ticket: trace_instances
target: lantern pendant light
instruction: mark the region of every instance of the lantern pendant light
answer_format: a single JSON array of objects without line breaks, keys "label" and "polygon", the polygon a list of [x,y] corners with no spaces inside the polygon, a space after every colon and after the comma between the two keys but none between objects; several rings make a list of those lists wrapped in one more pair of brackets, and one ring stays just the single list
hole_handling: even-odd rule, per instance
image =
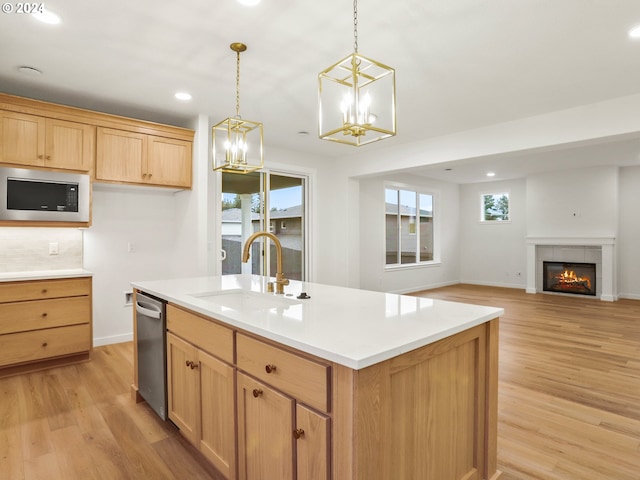
[{"label": "lantern pendant light", "polygon": [[263,148],[263,123],[242,119],[240,115],[240,53],[247,50],[247,45],[240,43],[231,43],[230,48],[237,54],[236,69],[236,116],[227,118],[216,125],[212,127],[213,170],[231,173],[239,173],[244,174],[258,170],[264,167]]},{"label": "lantern pendant light", "polygon": [[396,135],[395,69],[363,56],[358,51],[358,33],[357,0],[354,0],[353,6],[354,32],[354,53],[326,69],[318,74],[319,86],[319,138],[327,140],[357,146],[364,145]]}]

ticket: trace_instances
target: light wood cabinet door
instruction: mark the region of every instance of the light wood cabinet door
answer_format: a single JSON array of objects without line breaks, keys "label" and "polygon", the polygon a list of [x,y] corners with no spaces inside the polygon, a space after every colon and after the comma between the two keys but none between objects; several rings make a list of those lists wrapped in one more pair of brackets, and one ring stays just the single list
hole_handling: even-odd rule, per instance
[{"label": "light wood cabinet door", "polygon": [[94,145],[95,127],[88,125],[79,123],[53,119],[46,119],[46,134],[44,166],[54,168],[89,172],[92,163],[94,154]]},{"label": "light wood cabinet door", "polygon": [[98,127],[96,137],[96,180],[142,183],[143,178],[143,163],[147,155],[147,135],[113,129]]},{"label": "light wood cabinet door", "polygon": [[295,433],[297,454],[296,456],[297,480],[329,480],[329,470],[330,421],[328,417],[319,414],[302,405],[298,404],[296,407],[296,428]]},{"label": "light wood cabinet door", "polygon": [[293,428],[294,400],[241,373],[237,373],[238,391],[238,438],[239,460],[239,479],[244,480],[269,479],[292,480],[294,475],[293,456],[294,447]]},{"label": "light wood cabinet door", "polygon": [[228,480],[236,480],[236,474],[235,407],[235,395],[234,368],[206,353],[198,350],[198,355],[200,375],[200,416],[201,432],[199,449]]},{"label": "light wood cabinet door", "polygon": [[37,116],[7,111],[0,111],[0,122],[1,126],[0,137],[0,163],[33,166],[42,166],[44,163],[45,147],[45,118]]},{"label": "light wood cabinet door", "polygon": [[168,416],[178,427],[183,435],[193,444],[197,445],[197,440],[199,436],[199,412],[200,408],[199,395],[199,373],[197,368],[192,368],[193,362],[197,363],[197,355],[196,350],[193,346],[168,332],[167,337],[167,376],[168,398]]},{"label": "light wood cabinet door", "polygon": [[154,136],[150,136],[147,161],[145,170],[147,182],[158,185],[191,187],[192,178],[192,146],[190,142],[179,140]]}]

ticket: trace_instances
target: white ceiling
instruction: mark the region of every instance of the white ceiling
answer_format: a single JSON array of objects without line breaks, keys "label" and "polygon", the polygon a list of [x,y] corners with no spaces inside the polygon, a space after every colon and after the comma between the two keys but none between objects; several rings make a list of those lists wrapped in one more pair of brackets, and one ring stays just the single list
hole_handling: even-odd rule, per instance
[{"label": "white ceiling", "polygon": [[[205,114],[214,122],[235,114],[235,56],[228,44],[239,41],[249,45],[241,60],[241,114],[245,118],[265,123],[265,145],[336,157],[355,147],[333,144],[317,139],[317,73],[353,51],[352,1],[345,0],[264,0],[255,8],[243,7],[233,0],[111,0],[107,1],[47,0],[44,6],[63,17],[60,26],[45,25],[26,15],[0,14],[0,91],[24,96],[170,123],[184,123],[198,114]],[[624,96],[640,93],[640,41],[629,40],[627,30],[640,22],[640,0],[361,0],[359,7],[359,52],[396,68],[398,135],[383,142],[400,144]],[[535,172],[522,170],[558,168],[558,156],[541,152],[519,157],[482,159],[427,167],[420,173],[461,183],[481,180],[488,168],[509,170],[509,178]],[[625,164],[640,151],[638,140],[627,139],[619,143],[562,153],[567,166],[587,161]],[[25,76],[16,69],[24,64],[42,70],[42,76]],[[193,100],[183,104],[172,97],[181,89],[192,93]]]}]

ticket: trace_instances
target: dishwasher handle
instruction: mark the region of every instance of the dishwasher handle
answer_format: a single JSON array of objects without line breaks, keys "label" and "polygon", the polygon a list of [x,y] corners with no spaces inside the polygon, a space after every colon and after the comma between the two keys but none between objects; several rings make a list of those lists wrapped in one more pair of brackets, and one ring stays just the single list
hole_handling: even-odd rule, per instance
[{"label": "dishwasher handle", "polygon": [[142,314],[150,318],[156,319],[160,319],[162,316],[162,309],[158,306],[146,303],[141,303],[140,301],[136,301],[136,312]]}]

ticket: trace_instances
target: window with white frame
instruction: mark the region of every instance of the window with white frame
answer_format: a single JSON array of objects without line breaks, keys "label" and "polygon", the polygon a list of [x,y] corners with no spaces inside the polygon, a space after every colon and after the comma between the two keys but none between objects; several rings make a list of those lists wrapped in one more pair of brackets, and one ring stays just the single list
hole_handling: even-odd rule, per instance
[{"label": "window with white frame", "polygon": [[481,196],[481,222],[505,222],[510,220],[509,207],[509,192],[502,192],[500,193],[483,193]]},{"label": "window with white frame", "polygon": [[385,264],[389,266],[406,265],[433,262],[434,258],[434,222],[433,195],[412,190],[389,187],[385,189],[385,228],[386,238],[385,242],[386,258]]}]

